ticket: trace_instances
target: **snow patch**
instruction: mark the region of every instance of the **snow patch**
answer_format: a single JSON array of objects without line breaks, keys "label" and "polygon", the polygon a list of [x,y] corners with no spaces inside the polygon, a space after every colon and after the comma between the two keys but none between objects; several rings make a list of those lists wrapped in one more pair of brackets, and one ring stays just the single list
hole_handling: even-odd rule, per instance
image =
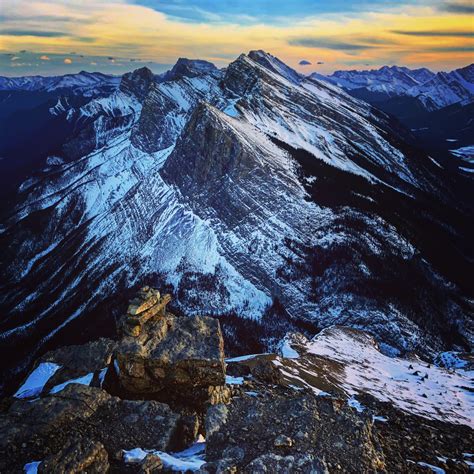
[{"label": "snow patch", "polygon": [[139,463],[145,458],[147,454],[153,454],[159,456],[162,461],[165,468],[171,470],[180,472],[195,471],[199,470],[204,463],[205,465],[205,440],[201,435],[196,442],[188,448],[182,451],[173,453],[168,453],[156,450],[145,450],[138,448],[123,451],[123,458],[126,463]]},{"label": "snow patch", "polygon": [[73,379],[67,381],[52,388],[50,392],[50,394],[54,394],[59,392],[64,389],[68,385],[73,383],[78,384],[89,386],[92,381],[94,373],[92,373],[87,374],[87,375]]},{"label": "snow patch", "polygon": [[27,398],[37,396],[41,393],[48,380],[62,367],[60,365],[50,362],[43,362],[31,373],[23,384],[13,396],[17,398]]},{"label": "snow patch", "polygon": [[244,381],[244,378],[242,377],[235,377],[230,375],[226,375],[226,381],[225,379],[226,384],[231,385],[242,385]]},{"label": "snow patch", "polygon": [[40,465],[42,461],[33,461],[24,465],[24,473],[27,474],[37,474],[39,466]]}]

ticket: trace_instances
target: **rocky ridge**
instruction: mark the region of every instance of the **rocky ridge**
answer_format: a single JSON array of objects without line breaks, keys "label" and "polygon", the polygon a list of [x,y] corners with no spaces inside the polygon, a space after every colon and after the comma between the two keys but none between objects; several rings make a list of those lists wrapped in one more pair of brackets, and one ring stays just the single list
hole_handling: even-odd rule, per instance
[{"label": "rocky ridge", "polygon": [[[146,286],[131,301],[125,314],[117,322],[117,339],[98,339],[81,346],[67,346],[48,353],[40,358],[13,398],[2,400],[0,415],[0,470],[11,472],[34,469],[38,472],[138,472],[142,473],[195,471],[200,473],[271,472],[319,473],[346,472],[425,472],[436,468],[455,473],[468,473],[474,432],[466,426],[428,418],[404,411],[391,403],[381,402],[367,393],[358,394],[358,403],[339,390],[323,394],[315,392],[316,386],[295,385],[282,368],[296,358],[305,359],[302,349],[308,342],[303,336],[289,335],[280,344],[281,355],[271,354],[243,356],[224,361],[223,341],[218,321],[208,317],[176,317],[165,308],[170,298]],[[319,370],[325,370],[330,355],[325,363],[319,362]]]}]

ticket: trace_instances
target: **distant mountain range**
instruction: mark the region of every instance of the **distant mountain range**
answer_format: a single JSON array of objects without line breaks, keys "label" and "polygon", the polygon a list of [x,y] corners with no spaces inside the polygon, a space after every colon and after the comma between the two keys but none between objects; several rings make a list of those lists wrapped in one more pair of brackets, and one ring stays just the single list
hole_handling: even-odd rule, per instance
[{"label": "distant mountain range", "polygon": [[364,329],[376,337],[385,353],[396,354],[414,350],[431,357],[441,350],[471,348],[474,338],[472,298],[473,224],[473,173],[451,169],[418,147],[415,137],[396,120],[325,79],[302,76],[277,58],[262,51],[250,51],[221,70],[206,62],[182,59],[168,72],[158,76],[144,68],[125,74],[119,81],[109,76],[70,76],[64,81],[57,79],[36,89],[1,91],[2,169],[10,173],[2,191],[10,189],[3,201],[0,235],[2,249],[0,319],[2,381],[10,381],[46,348],[109,333],[116,313],[132,288],[148,284],[173,292],[177,310],[220,317],[230,346],[247,351],[253,342],[264,351],[291,329],[314,334],[320,329],[337,323]]},{"label": "distant mountain range", "polygon": [[92,73],[84,71],[79,73],[60,76],[37,76],[15,77],[4,77],[0,76],[0,91],[38,91],[51,92],[58,91],[71,92],[88,96],[96,95],[101,92],[106,92],[116,88],[120,82],[120,77],[108,75],[97,72]]},{"label": "distant mountain range", "polygon": [[417,69],[395,66],[385,66],[377,70],[349,71],[337,71],[327,77],[313,72],[311,77],[329,82],[343,88],[353,96],[362,99],[395,116],[412,131],[421,146],[449,166],[450,162],[444,160],[449,150],[474,145],[474,64],[471,65],[448,72],[435,73],[425,68]]},{"label": "distant mountain range", "polygon": [[377,70],[347,71],[337,71],[327,77],[316,73],[312,76],[326,80],[347,90],[374,94],[373,100],[381,101],[382,97],[389,98],[406,95],[418,99],[423,106],[429,111],[436,110],[457,103],[465,104],[474,101],[474,64],[448,72],[435,73],[426,68],[416,69],[410,69],[406,67],[390,66],[385,66]]}]

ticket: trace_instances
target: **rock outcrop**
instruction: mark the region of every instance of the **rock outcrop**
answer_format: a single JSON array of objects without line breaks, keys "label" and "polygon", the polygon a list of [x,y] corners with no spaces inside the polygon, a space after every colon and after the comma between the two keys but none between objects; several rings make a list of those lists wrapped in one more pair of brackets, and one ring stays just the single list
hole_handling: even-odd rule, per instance
[{"label": "rock outcrop", "polygon": [[152,85],[155,81],[155,78],[151,70],[145,67],[132,71],[123,75],[119,88],[121,91],[129,95],[135,96],[138,100],[143,101],[147,95]]},{"label": "rock outcrop", "polygon": [[169,295],[162,296],[155,290],[144,288],[130,304],[126,316],[120,323],[124,336],[118,346],[109,369],[110,376],[105,380],[113,392],[115,385],[118,393],[134,398],[153,398],[168,402],[183,402],[193,405],[197,408],[211,399],[225,402],[226,392],[223,387],[225,383],[224,352],[222,334],[217,320],[209,317],[195,317],[191,318],[179,317],[166,312],[166,305],[171,299]]},{"label": "rock outcrop", "polygon": [[[321,375],[332,366],[329,357],[316,359],[309,354],[318,338],[328,338],[332,333],[326,330],[310,341],[300,334],[288,334],[279,346],[281,355],[267,354],[238,357],[225,363],[222,337],[218,321],[209,317],[177,317],[166,310],[171,297],[146,286],[140,290],[118,323],[118,340],[100,339],[81,346],[64,347],[44,355],[36,364],[14,399],[4,399],[0,405],[0,472],[17,472],[34,467],[41,473],[168,472],[191,470],[204,474],[231,473],[321,473],[424,472],[427,466],[440,466],[448,472],[467,473],[469,460],[465,456],[474,442],[473,430],[467,426],[421,417],[371,397],[369,393],[358,395],[359,402],[339,389],[321,393],[317,384],[330,379]],[[371,339],[360,332],[337,329],[341,345],[348,346],[341,334],[354,334],[361,342]]]}]

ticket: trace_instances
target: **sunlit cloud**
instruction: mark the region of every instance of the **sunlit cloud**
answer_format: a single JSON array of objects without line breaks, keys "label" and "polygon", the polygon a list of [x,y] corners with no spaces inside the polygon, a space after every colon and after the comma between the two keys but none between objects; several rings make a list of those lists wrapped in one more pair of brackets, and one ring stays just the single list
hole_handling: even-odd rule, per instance
[{"label": "sunlit cloud", "polygon": [[[118,70],[122,67],[132,69],[131,58],[144,65],[150,60],[155,64],[173,64],[178,57],[203,58],[223,67],[243,52],[253,49],[264,49],[280,57],[294,67],[306,72],[316,65],[321,73],[351,67],[355,62],[377,66],[396,63],[415,67],[426,66],[436,69],[448,69],[462,66],[472,61],[472,3],[459,1],[425,0],[395,4],[380,0],[321,2],[310,0],[296,0],[292,2],[276,2],[268,9],[268,2],[245,0],[238,2],[216,2],[212,0],[194,0],[190,1],[166,0],[158,2],[150,0],[0,0],[2,4],[0,31],[0,52],[15,52],[24,49],[49,57],[52,61],[41,61],[41,67],[63,64],[66,57],[74,61],[71,70],[95,62],[98,69]],[[81,64],[71,52],[88,56],[88,61]],[[311,62],[312,66],[300,64],[301,58]],[[57,62],[54,55],[63,55]]]}]

